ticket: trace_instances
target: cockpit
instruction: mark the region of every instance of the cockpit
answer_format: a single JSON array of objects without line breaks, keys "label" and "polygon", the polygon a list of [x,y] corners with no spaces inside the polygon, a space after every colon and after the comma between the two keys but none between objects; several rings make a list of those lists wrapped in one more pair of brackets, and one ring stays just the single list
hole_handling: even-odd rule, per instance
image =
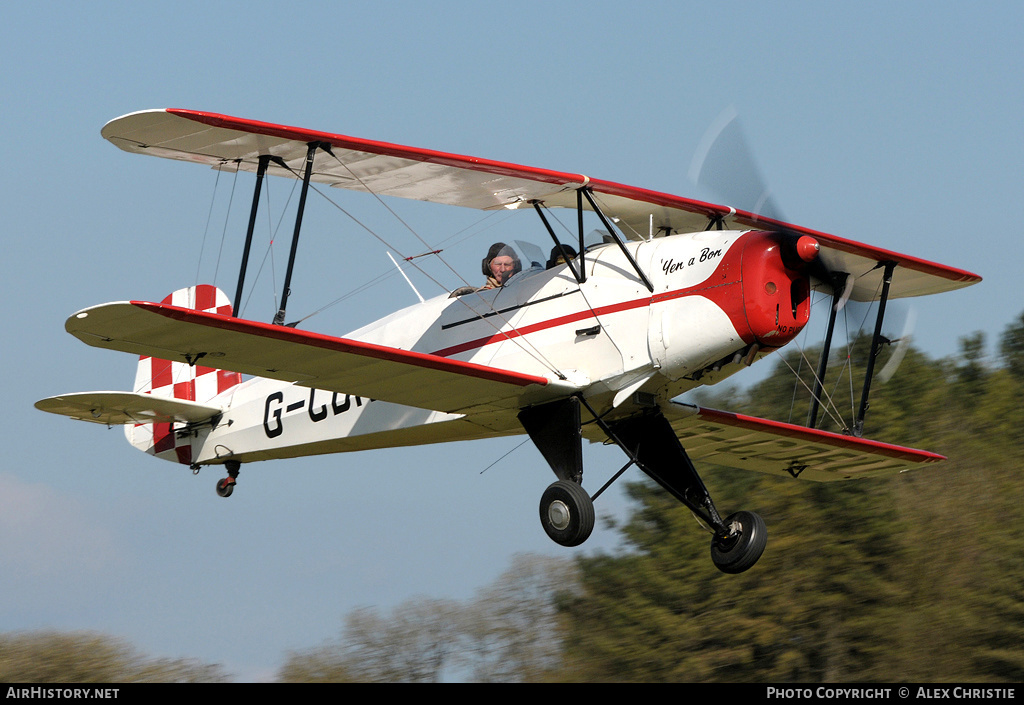
[{"label": "cockpit", "polygon": [[[578,262],[578,252],[573,246],[562,243],[555,245],[547,255],[537,244],[522,240],[513,240],[509,243],[497,242],[491,245],[481,263],[481,272],[486,279],[481,287],[463,286],[451,293],[451,298],[489,289],[503,288],[540,272],[566,266],[570,263]],[[600,231],[593,231],[588,238],[587,252],[606,245],[607,241]]]}]

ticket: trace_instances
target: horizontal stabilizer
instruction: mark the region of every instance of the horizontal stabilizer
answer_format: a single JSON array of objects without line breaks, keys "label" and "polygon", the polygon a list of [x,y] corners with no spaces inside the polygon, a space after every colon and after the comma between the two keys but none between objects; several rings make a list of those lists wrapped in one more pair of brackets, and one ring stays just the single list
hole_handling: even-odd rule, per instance
[{"label": "horizontal stabilizer", "polygon": [[539,376],[363,342],[163,304],[136,301],[104,304],[81,311],[67,319],[66,330],[91,346],[185,362],[294,383],[303,386],[438,411],[457,413],[511,409],[568,395],[577,389],[572,385]]},{"label": "horizontal stabilizer", "polygon": [[945,460],[944,456],[929,452],[795,425],[673,402],[663,406],[663,411],[687,453],[693,460],[725,467],[793,476],[818,481],[844,480],[900,472],[916,467]]},{"label": "horizontal stabilizer", "polygon": [[97,391],[54,396],[36,402],[35,407],[40,410],[69,417],[73,419],[109,425],[172,423],[201,423],[211,420],[223,411],[220,407],[179,399],[169,398],[140,393],[105,391]]}]

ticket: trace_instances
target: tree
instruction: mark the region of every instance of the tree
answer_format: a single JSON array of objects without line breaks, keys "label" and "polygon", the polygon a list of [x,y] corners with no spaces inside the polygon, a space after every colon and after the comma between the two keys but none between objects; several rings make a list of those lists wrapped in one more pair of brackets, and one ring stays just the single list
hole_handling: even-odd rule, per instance
[{"label": "tree", "polygon": [[116,683],[139,682],[159,683],[180,682],[224,682],[227,678],[220,666],[201,663],[195,660],[148,658],[140,654],[127,643],[99,633],[43,631],[0,635],[0,682],[18,683]]},{"label": "tree", "polygon": [[[889,562],[894,550],[889,532],[896,519],[883,513],[874,521],[864,521],[860,512],[865,504],[879,506],[869,487],[812,484],[724,471],[708,474],[708,482],[720,508],[742,501],[764,515],[770,527],[769,549],[755,568],[741,575],[725,575],[711,569],[709,558],[710,536],[694,530],[694,519],[669,495],[648,482],[634,483],[628,489],[639,506],[623,533],[634,551],[618,556],[601,555],[581,559],[583,588],[579,596],[564,603],[571,632],[567,640],[571,679],[653,682],[843,680],[854,673],[881,676],[886,648],[896,647],[884,615],[892,611],[898,588]],[[863,564],[870,569],[852,575],[845,566]]]},{"label": "tree", "polygon": [[[723,516],[742,506],[762,513],[770,527],[768,549],[755,567],[740,575],[723,575],[709,566],[709,535],[701,532],[691,514],[659,487],[643,480],[627,486],[635,508],[619,527],[625,547],[614,553],[583,554],[571,572],[562,563],[523,559],[468,605],[448,605],[448,642],[440,672],[482,680],[839,682],[846,681],[1022,681],[1024,674],[1024,504],[1020,500],[1020,467],[1024,466],[1024,376],[1016,376],[1015,359],[1024,364],[1024,314],[1002,336],[1000,365],[985,363],[983,335],[964,336],[959,356],[937,361],[910,347],[895,378],[874,383],[864,435],[891,443],[928,448],[949,457],[945,463],[886,478],[828,484],[711,468],[703,475]],[[807,411],[808,393],[793,391],[792,368],[809,383],[812,366],[797,353],[788,353],[770,378],[742,393],[731,387],[723,407],[799,424]],[[837,354],[824,387],[836,398],[840,389],[858,388],[845,361],[861,369],[866,347],[858,344]],[[822,425],[838,431],[850,423],[849,409],[840,401]],[[337,652],[346,679],[359,679],[363,673],[342,643]],[[388,634],[394,625],[370,620],[373,634]],[[308,661],[324,671],[327,650]],[[406,648],[396,632],[386,640],[395,648]],[[701,401],[717,407],[713,396]]]},{"label": "tree", "polygon": [[[1024,510],[1020,497],[1019,469],[1024,462],[1024,409],[1019,402],[1023,385],[1013,379],[1013,362],[1024,349],[1024,316],[1002,336],[1003,369],[984,365],[984,336],[964,336],[958,358],[935,361],[910,348],[896,378],[874,384],[864,434],[883,441],[932,449],[951,458],[946,463],[885,479],[819,484],[733,472],[707,472],[705,479],[724,515],[739,501],[765,516],[770,535],[767,553],[750,572],[730,577],[708,569],[706,537],[694,532],[688,513],[660,489],[644,481],[629,487],[637,507],[622,529],[629,550],[620,554],[588,556],[580,560],[582,590],[563,605],[570,630],[566,643],[569,679],[631,681],[935,681],[993,679],[1018,682],[1024,675]],[[791,352],[778,365],[774,375],[740,396],[732,389],[730,408],[770,418],[802,422],[807,394],[793,392],[793,370],[808,380],[810,365]],[[845,354],[857,366],[860,346],[838,353],[824,387],[829,390],[860,386],[843,381]],[[843,428],[830,417],[822,424],[837,431]],[[716,406],[713,395],[701,401]]]},{"label": "tree", "polygon": [[576,572],[573,562],[535,556],[519,556],[495,582],[481,589],[473,600],[461,602],[420,598],[404,602],[386,616],[373,609],[359,609],[347,615],[341,639],[310,650],[290,654],[278,677],[288,682],[436,682],[447,679],[504,682],[551,679],[561,665],[562,631],[556,601],[560,592],[574,589]]},{"label": "tree", "polygon": [[1018,380],[1024,380],[1024,313],[1021,313],[1015,321],[1007,326],[1001,339],[1000,348],[1004,364],[1014,378]]},{"label": "tree", "polygon": [[560,669],[563,631],[557,603],[561,595],[575,591],[578,583],[577,569],[572,561],[539,556],[521,555],[515,558],[509,569],[492,584],[482,589],[465,611],[462,664],[469,670],[471,679],[478,682],[518,682],[551,680]]},{"label": "tree", "polygon": [[290,682],[439,682],[455,654],[456,646],[459,637],[461,616],[459,606],[453,602],[423,598],[405,602],[395,608],[387,618],[374,609],[365,608],[354,611],[347,616],[342,637],[338,642],[303,652],[290,654],[279,676],[280,680]]}]

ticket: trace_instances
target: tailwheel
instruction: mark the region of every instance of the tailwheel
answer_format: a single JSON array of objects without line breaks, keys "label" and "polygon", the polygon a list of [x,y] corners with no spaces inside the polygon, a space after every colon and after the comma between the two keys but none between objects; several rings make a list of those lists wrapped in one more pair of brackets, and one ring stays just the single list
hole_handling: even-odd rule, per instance
[{"label": "tailwheel", "polygon": [[235,460],[229,460],[224,463],[228,473],[228,477],[218,480],[216,487],[216,491],[218,496],[226,498],[231,496],[237,481],[240,467],[240,463]]},{"label": "tailwheel", "polygon": [[561,545],[571,547],[581,545],[592,533],[595,523],[595,512],[592,499],[579,483],[565,480],[560,480],[549,486],[542,495],[540,506],[540,519],[545,531],[552,540]]},{"label": "tailwheel", "polygon": [[765,522],[757,513],[746,511],[740,511],[729,516],[724,522],[724,527],[729,531],[728,535],[716,534],[711,543],[711,557],[716,567],[723,572],[733,574],[744,572],[753,566],[758,560],[766,547],[767,533]]},{"label": "tailwheel", "polygon": [[216,492],[221,497],[230,497],[233,492],[236,481],[232,476],[218,480],[216,487]]}]

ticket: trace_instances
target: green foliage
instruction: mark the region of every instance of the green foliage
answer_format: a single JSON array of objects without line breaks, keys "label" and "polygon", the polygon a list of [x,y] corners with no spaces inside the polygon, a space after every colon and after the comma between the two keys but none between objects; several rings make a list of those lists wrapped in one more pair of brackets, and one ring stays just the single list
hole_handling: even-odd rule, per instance
[{"label": "green foliage", "polygon": [[1004,364],[1012,376],[1018,380],[1024,380],[1024,312],[1014,322],[1007,327],[1001,339],[1001,352]]},{"label": "green foliage", "polygon": [[[628,551],[615,555],[597,554],[580,559],[582,590],[563,604],[568,626],[566,680],[667,682],[732,681],[826,682],[849,681],[927,682],[980,680],[1020,682],[1024,675],[1024,518],[1019,471],[1024,462],[1024,314],[1003,334],[999,364],[988,361],[981,333],[962,338],[960,356],[938,362],[911,348],[889,383],[874,382],[864,435],[948,455],[948,462],[887,479],[825,484],[724,471],[702,473],[723,515],[741,504],[762,514],[769,527],[768,549],[756,567],[738,577],[719,573],[710,565],[708,535],[696,530],[690,513],[658,487],[643,481],[629,487],[637,509],[621,529]],[[781,360],[772,376],[742,395],[728,389],[724,399],[704,398],[701,403],[799,424],[806,419],[810,394],[801,387],[794,393],[794,370],[810,388],[814,367],[794,351]],[[824,386],[833,402],[817,426],[839,431],[849,427],[860,396],[860,380],[851,383],[848,362],[862,371],[867,341],[860,335],[849,349],[837,350]],[[876,371],[893,351],[884,349]]]},{"label": "green foliage", "polygon": [[121,683],[222,682],[228,679],[220,667],[186,659],[155,659],[144,657],[126,643],[105,635],[87,632],[75,632],[65,633],[45,631],[0,635],[0,682],[15,683]]},{"label": "green foliage", "polygon": [[342,640],[304,653],[290,656],[280,675],[280,680],[291,682],[439,682],[458,635],[458,605],[444,601],[423,599],[404,603],[396,608],[389,617],[384,617],[375,609],[360,609],[348,615]]},{"label": "green foliage", "polygon": [[501,682],[553,680],[561,661],[561,616],[555,604],[561,590],[571,589],[575,582],[576,568],[571,562],[533,556],[520,556],[496,582],[480,590],[477,597],[467,603],[420,598],[401,603],[387,616],[374,609],[362,609],[349,614],[340,639],[316,648],[290,654],[278,677],[283,682],[437,682],[448,679]]},{"label": "green foliage", "polygon": [[[286,682],[587,681],[683,682],[720,681],[795,682],[865,682],[1024,681],[1024,511],[1019,473],[1024,457],[1024,313],[1002,335],[998,359],[988,359],[982,334],[961,337],[961,354],[938,362],[911,348],[891,381],[874,385],[864,435],[884,441],[933,450],[949,457],[945,463],[886,479],[823,483],[723,470],[702,473],[723,515],[741,506],[761,513],[769,527],[769,546],[758,564],[742,575],[724,575],[711,566],[708,535],[676,500],[653,484],[641,481],[627,486],[634,512],[620,527],[624,548],[616,554],[589,554],[575,562],[520,556],[503,576],[465,603],[426,599],[410,600],[384,615],[372,608],[350,613],[339,640],[289,655],[278,677]],[[209,682],[226,680],[220,667],[187,660],[149,659],[122,642],[99,634],[44,632],[0,635],[0,682]],[[797,424],[806,420],[816,351],[786,353],[771,377],[743,393],[731,388],[703,403]],[[859,382],[851,383],[851,367],[862,369],[867,343],[862,335],[848,348],[837,351],[824,386],[830,401],[818,427],[840,431],[849,427],[859,396]],[[851,402],[836,401],[851,389],[857,397]],[[893,351],[887,347],[878,362],[881,368]],[[804,382],[794,391],[794,370]]]}]

